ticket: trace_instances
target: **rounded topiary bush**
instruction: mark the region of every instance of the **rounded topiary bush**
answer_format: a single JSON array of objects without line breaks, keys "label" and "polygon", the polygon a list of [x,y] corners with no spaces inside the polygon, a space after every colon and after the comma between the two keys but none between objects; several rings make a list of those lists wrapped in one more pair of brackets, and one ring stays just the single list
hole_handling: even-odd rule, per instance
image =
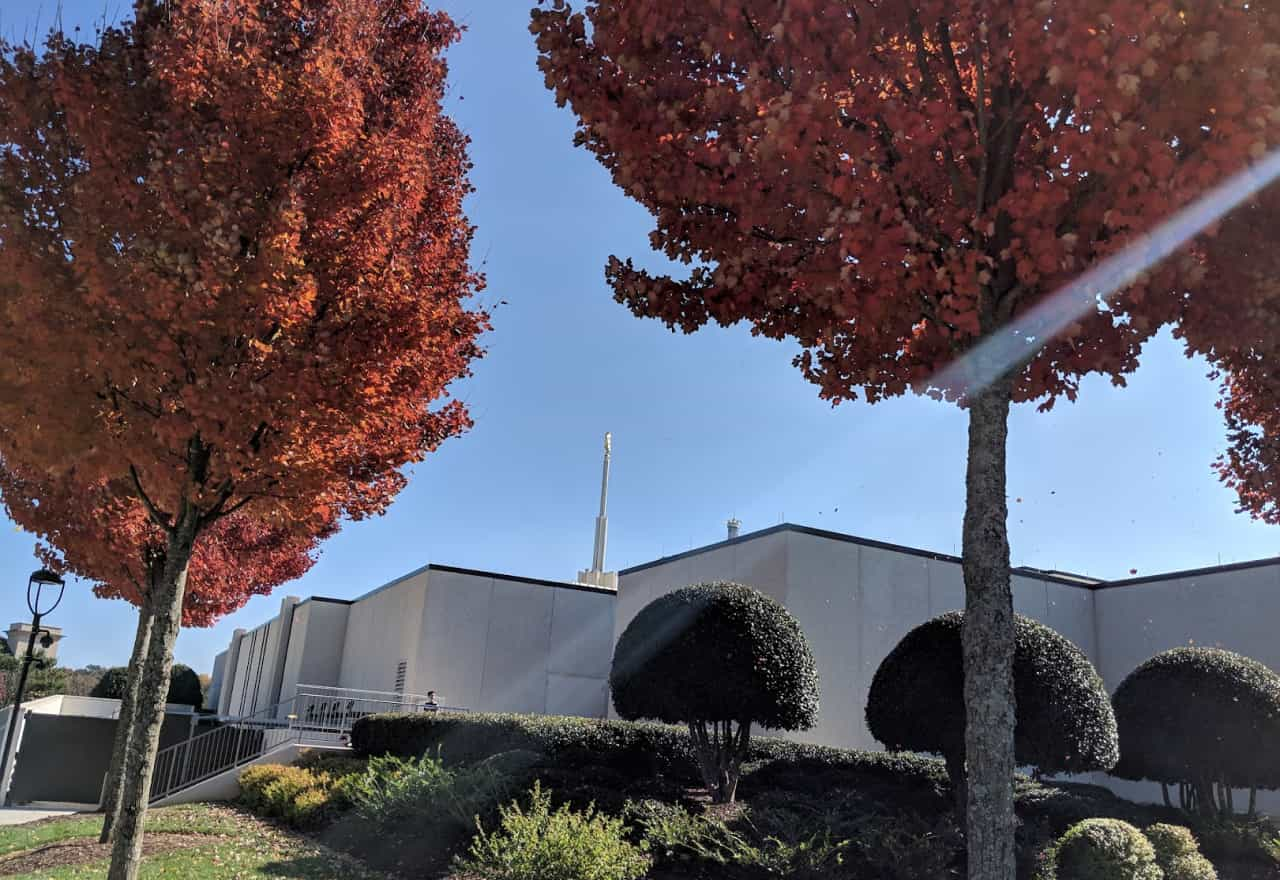
[{"label": "rounded topiary bush", "polygon": [[819,680],[812,655],[796,619],[778,602],[751,587],[730,583],[710,583],[683,588],[659,597],[640,611],[623,632],[615,649],[610,677],[613,704],[624,719],[651,719],[688,725],[704,780],[718,801],[732,801],[741,764],[749,749],[751,725],[780,730],[808,729],[817,721]]},{"label": "rounded topiary bush", "polygon": [[[192,706],[198,710],[202,707],[203,698],[201,685],[198,676],[190,667],[176,663],[171,669],[169,690],[166,699],[168,703]],[[110,699],[121,699],[127,686],[128,670],[124,667],[114,667],[107,670],[90,691],[89,696]]]},{"label": "rounded topiary bush", "polygon": [[1162,880],[1163,874],[1157,863],[1154,847],[1138,829],[1126,822],[1114,819],[1092,818],[1073,825],[1048,852],[1048,862],[1039,880]]},{"label": "rounded topiary bush", "polygon": [[1153,846],[1157,863],[1164,874],[1164,880],[1217,880],[1217,874],[1212,864],[1201,854],[1194,836],[1188,828],[1161,823],[1146,828],[1144,834]]},{"label": "rounded topiary bush", "polygon": [[1280,736],[1280,676],[1256,660],[1217,648],[1185,647],[1162,652],[1140,665],[1121,682],[1112,699],[1120,735],[1120,761],[1112,773],[1122,778],[1186,784],[1192,800],[1181,805],[1209,812],[1228,806],[1217,802],[1213,782],[1246,788],[1280,788],[1280,758],[1275,758],[1274,744]]},{"label": "rounded topiary bush", "polygon": [[120,699],[126,688],[128,676],[128,670],[123,667],[114,667],[106,670],[90,691],[89,696],[97,698],[112,699]]},{"label": "rounded topiary bush", "polygon": [[[1104,684],[1086,656],[1066,638],[1047,627],[1020,615],[1015,618],[1014,680],[1017,711],[1014,749],[1018,763],[1044,773],[1073,773],[1110,769],[1117,760],[1116,724]],[[936,753],[944,757],[958,797],[962,795],[965,718],[961,635],[964,617],[960,611],[943,614],[911,630],[883,660],[871,683],[865,715],[869,731],[888,749]]]},{"label": "rounded topiary bush", "polygon": [[202,709],[203,697],[201,684],[197,673],[188,666],[181,664],[174,664],[171,670],[169,691],[167,697],[167,702],[175,704],[191,706],[197,710]]}]

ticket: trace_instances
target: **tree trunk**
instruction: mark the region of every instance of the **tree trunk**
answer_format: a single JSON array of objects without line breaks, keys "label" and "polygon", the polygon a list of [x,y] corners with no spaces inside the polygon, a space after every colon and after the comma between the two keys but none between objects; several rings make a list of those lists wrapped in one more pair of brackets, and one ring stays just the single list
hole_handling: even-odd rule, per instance
[{"label": "tree trunk", "polygon": [[964,755],[951,753],[945,756],[945,766],[950,781],[956,814],[956,820],[960,827],[964,827],[967,813],[967,794]]},{"label": "tree trunk", "polygon": [[1167,783],[1165,781],[1160,782],[1163,804],[1168,808],[1172,809],[1172,804]]},{"label": "tree trunk", "polygon": [[1015,709],[1013,682],[1014,625],[1007,532],[1006,465],[1007,424],[1011,400],[1011,381],[1004,376],[969,399],[969,436],[962,560],[966,595],[965,617],[962,635],[966,720],[967,822],[968,880],[1014,880],[1016,871],[1014,842],[1015,822],[1013,797]]},{"label": "tree trunk", "polygon": [[1201,779],[1192,783],[1193,795],[1197,812],[1206,817],[1212,817],[1217,811],[1217,801],[1214,789],[1214,783],[1210,780]]},{"label": "tree trunk", "polygon": [[122,788],[121,784],[127,748],[134,722],[134,716],[139,680],[150,640],[153,618],[149,594],[145,594],[138,612],[139,616],[135,640],[128,667],[129,672],[124,692],[121,697],[116,732],[109,769],[104,782],[104,789],[100,807],[105,813],[99,843],[106,843],[110,840],[115,818],[118,813]]},{"label": "tree trunk", "polygon": [[1256,802],[1257,786],[1249,786],[1248,816],[1251,818],[1256,815]]},{"label": "tree trunk", "polygon": [[[735,733],[732,721],[699,722],[692,721],[687,724],[703,781],[714,803],[734,803],[742,763],[749,750],[751,725],[749,721],[740,723]],[[707,723],[712,725],[713,734],[708,734]]]},{"label": "tree trunk", "polygon": [[167,542],[164,570],[152,598],[154,615],[150,643],[139,679],[133,728],[128,743],[118,811],[116,815],[108,880],[137,880],[141,859],[143,834],[142,825],[146,811],[162,725],[176,638],[181,624],[181,611],[189,563],[197,530],[195,511],[188,509],[179,519]]}]

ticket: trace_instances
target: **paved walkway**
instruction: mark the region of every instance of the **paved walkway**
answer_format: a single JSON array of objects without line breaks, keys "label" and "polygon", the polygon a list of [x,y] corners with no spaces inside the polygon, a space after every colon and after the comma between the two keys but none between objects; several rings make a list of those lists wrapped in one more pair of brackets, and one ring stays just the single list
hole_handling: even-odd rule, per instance
[{"label": "paved walkway", "polygon": [[2,807],[0,811],[0,826],[7,825],[18,825],[52,817],[70,815],[78,811],[70,809],[61,809]]}]

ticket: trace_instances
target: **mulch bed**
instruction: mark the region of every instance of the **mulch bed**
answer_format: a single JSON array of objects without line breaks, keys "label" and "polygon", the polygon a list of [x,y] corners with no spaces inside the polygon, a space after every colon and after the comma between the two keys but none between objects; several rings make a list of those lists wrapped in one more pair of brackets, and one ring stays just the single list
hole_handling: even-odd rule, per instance
[{"label": "mulch bed", "polygon": [[[108,859],[111,853],[110,844],[99,844],[94,838],[76,838],[51,843],[0,858],[0,876],[12,876],[69,866],[75,866]],[[145,836],[143,846],[144,857],[206,844],[211,839],[208,835],[156,832],[148,832]]]}]

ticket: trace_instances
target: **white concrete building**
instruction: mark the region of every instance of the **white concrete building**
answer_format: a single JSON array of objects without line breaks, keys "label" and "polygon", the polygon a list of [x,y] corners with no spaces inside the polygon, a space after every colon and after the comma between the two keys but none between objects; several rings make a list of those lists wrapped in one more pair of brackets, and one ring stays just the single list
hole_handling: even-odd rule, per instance
[{"label": "white concrete building", "polygon": [[284,598],[279,615],[249,631],[237,630],[227,651],[214,663],[218,713],[239,718],[279,707],[284,714],[299,685],[317,685],[393,695],[438,692],[441,704],[482,710],[602,716],[607,705],[607,678],[612,646],[615,591],[576,583],[562,583],[429,564],[353,600]]},{"label": "white concrete building", "polygon": [[[907,631],[935,615],[964,607],[960,558],[791,524],[784,524],[617,572],[618,590],[429,565],[354,600],[285,598],[280,615],[249,632],[238,631],[214,668],[220,714],[245,715],[288,700],[300,684],[421,694],[433,689],[445,705],[474,709],[605,717],[608,713],[607,676],[616,639],[639,610],[657,596],[692,583],[732,579],[776,597],[796,615],[816,657],[822,688],[819,724],[796,738],[841,747],[879,748],[863,722],[867,689],[880,662]],[[1119,581],[1100,581],[1062,572],[1015,568],[1012,583],[1016,610],[1055,629],[1082,648],[1112,691],[1139,663],[1168,648],[1191,644],[1223,647],[1252,657],[1280,671],[1280,640],[1273,635],[1280,616],[1280,562],[1279,558]],[[1152,789],[1110,780],[1106,783],[1132,796],[1150,797]],[[1264,807],[1280,811],[1280,796],[1259,800]]]}]

